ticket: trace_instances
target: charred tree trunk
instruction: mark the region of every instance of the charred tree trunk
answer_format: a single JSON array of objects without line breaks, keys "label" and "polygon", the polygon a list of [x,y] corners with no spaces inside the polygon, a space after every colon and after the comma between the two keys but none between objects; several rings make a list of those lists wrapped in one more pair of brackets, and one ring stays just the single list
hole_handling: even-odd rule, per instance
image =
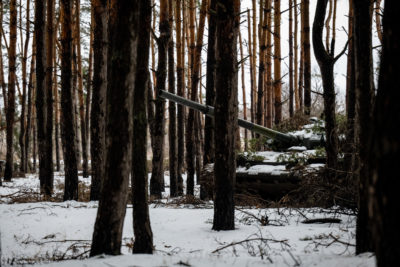
[{"label": "charred tree trunk", "polygon": [[105,156],[105,115],[107,83],[107,4],[107,0],[92,0],[93,24],[93,55],[94,65],[92,88],[91,126],[91,151],[92,178],[90,200],[98,200],[100,196],[101,185],[102,177],[104,177]]},{"label": "charred tree trunk", "polygon": [[400,250],[398,243],[400,236],[398,225],[398,189],[400,185],[400,181],[398,178],[398,164],[400,161],[400,146],[397,128],[400,122],[400,105],[397,103],[400,96],[400,77],[399,52],[400,34],[398,24],[398,3],[395,1],[386,0],[384,9],[383,24],[382,56],[380,62],[380,70],[377,95],[375,105],[373,125],[371,129],[372,134],[369,153],[369,163],[371,167],[369,176],[372,182],[368,189],[371,194],[370,207],[372,212],[369,217],[373,219],[373,235],[374,245],[377,261],[377,266],[382,267],[396,266],[399,261],[398,257]]},{"label": "charred tree trunk", "polygon": [[170,38],[169,12],[168,7],[168,0],[162,0],[160,3],[160,18],[159,29],[160,35],[157,40],[158,48],[158,64],[156,74],[156,78],[155,107],[154,129],[153,136],[154,141],[152,145],[153,154],[152,167],[152,171],[150,183],[150,194],[154,197],[161,198],[164,187],[164,170],[163,166],[164,158],[164,143],[165,121],[165,100],[158,97],[159,90],[165,90],[167,73],[167,61],[168,45]]},{"label": "charred tree trunk", "polygon": [[237,117],[237,39],[239,27],[239,20],[240,2],[237,0],[218,0],[216,6],[216,35],[217,39],[216,52],[216,84],[215,117],[215,151],[214,182],[214,211],[213,230],[234,230],[234,188],[236,177],[236,155],[235,151],[236,139]]},{"label": "charred tree trunk", "polygon": [[132,192],[133,214],[133,224],[135,239],[133,249],[133,253],[147,253],[151,254],[153,251],[153,236],[150,223],[148,203],[148,193],[147,156],[147,117],[146,112],[148,83],[150,78],[148,69],[150,40],[151,20],[151,0],[139,0],[138,44],[137,53],[137,60],[140,64],[137,65],[135,85],[133,100],[133,140],[132,163]]},{"label": "charred tree trunk", "polygon": [[369,227],[368,210],[368,199],[369,175],[368,171],[369,165],[367,158],[369,149],[368,140],[370,134],[374,94],[373,77],[372,38],[372,12],[371,5],[373,4],[372,0],[354,1],[354,45],[355,67],[355,85],[356,107],[355,134],[358,158],[358,169],[355,170],[359,185],[359,195],[356,236],[356,253],[362,253],[368,251],[372,251],[371,231]]},{"label": "charred tree trunk", "polygon": [[13,130],[14,126],[15,104],[15,97],[16,75],[16,56],[17,34],[17,17],[16,0],[10,0],[10,35],[9,33],[10,42],[8,52],[8,64],[9,64],[7,105],[6,114],[6,139],[7,147],[6,160],[6,164],[4,174],[4,181],[11,181],[13,173]]},{"label": "charred tree trunk", "polygon": [[131,173],[132,157],[133,103],[133,95],[136,82],[136,74],[138,65],[139,19],[139,13],[138,2],[111,0],[109,4],[109,14],[108,27],[109,31],[108,42],[108,67],[107,100],[106,109],[107,115],[106,138],[106,150],[104,178],[94,230],[90,255],[94,256],[102,253],[115,255],[120,253],[123,225],[126,209],[128,193],[129,177]]},{"label": "charred tree trunk", "polygon": [[65,183],[64,200],[78,200],[78,183],[76,146],[75,143],[75,136],[76,132],[73,103],[72,82],[72,28],[72,3],[68,0],[60,0],[61,24],[61,93],[61,133],[63,149],[63,153],[65,176]]}]

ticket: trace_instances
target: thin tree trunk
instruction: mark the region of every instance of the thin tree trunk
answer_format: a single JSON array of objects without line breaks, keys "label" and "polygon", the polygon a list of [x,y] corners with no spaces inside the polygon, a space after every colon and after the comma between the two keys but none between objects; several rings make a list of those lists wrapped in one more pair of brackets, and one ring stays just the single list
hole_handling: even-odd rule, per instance
[{"label": "thin tree trunk", "polygon": [[289,113],[290,117],[293,117],[294,113],[294,91],[293,68],[293,0],[289,0]]},{"label": "thin tree trunk", "polygon": [[240,2],[237,0],[218,0],[216,7],[216,34],[217,38],[216,61],[216,78],[215,123],[215,154],[214,177],[214,211],[213,230],[234,230],[234,190],[236,175],[236,155],[235,150],[236,140],[237,118],[237,40],[239,25],[239,20]]},{"label": "thin tree trunk", "polygon": [[[194,0],[190,0],[190,18],[191,40],[192,51],[193,55],[192,55],[191,88],[191,100],[196,101],[197,99],[199,78],[199,73],[201,61],[201,51],[203,43],[203,37],[207,4],[207,0],[202,0],[201,8],[200,13],[200,20],[198,29],[197,34],[197,38],[196,43],[194,42],[195,38],[194,33],[194,21],[195,9]],[[187,127],[186,138],[186,147],[187,155],[186,153],[187,173],[187,195],[194,195],[194,182],[195,164],[195,160],[196,150],[194,145],[196,141],[197,131],[195,131],[195,114],[193,109],[190,109],[188,113]],[[199,176],[199,173],[196,174]]]},{"label": "thin tree trunk", "polygon": [[[6,84],[4,76],[4,72],[3,57],[2,49],[0,49],[0,84],[2,88],[3,101],[4,105],[4,110],[7,110],[7,95]],[[0,25],[3,25],[3,12],[4,14],[3,7],[3,1],[1,1],[0,4]],[[0,34],[3,36],[3,27],[0,27]],[[2,42],[3,38],[2,39],[0,35],[0,47],[3,47]]]},{"label": "thin tree trunk", "polygon": [[[26,5],[26,22],[25,26],[26,30],[25,39],[24,45],[22,47],[22,39],[21,37],[22,57],[21,63],[22,73],[22,79],[23,85],[22,89],[21,110],[20,129],[19,144],[20,142],[21,155],[20,170],[23,174],[27,171],[25,162],[26,138],[26,96],[27,92],[26,91],[28,82],[27,81],[27,59],[30,37],[30,0],[27,0]],[[22,11],[20,9],[20,22],[21,28],[20,26],[21,35],[22,37],[22,22],[21,15]]]},{"label": "thin tree trunk", "polygon": [[[241,76],[242,91],[243,111],[243,118],[246,122],[247,120],[247,111],[246,94],[245,77],[244,62],[244,58],[242,40],[241,32],[239,29],[239,42],[240,50]],[[244,150],[247,151],[248,149],[247,142],[248,144],[248,133],[247,129],[244,129]]]},{"label": "thin tree trunk", "polygon": [[[177,175],[178,177],[177,168],[177,144],[176,111],[176,105],[173,101],[169,101],[169,108],[168,106],[169,114],[169,127],[168,131],[169,141],[169,163],[170,185],[170,196],[175,198],[178,194],[178,187]],[[174,18],[172,1],[170,1],[169,7],[169,15],[170,31],[171,38],[168,45],[168,91],[175,94],[175,82],[174,49],[174,44],[172,31]]]},{"label": "thin tree trunk", "polygon": [[47,20],[46,27],[47,31],[46,42],[46,72],[45,83],[46,91],[45,95],[46,107],[46,111],[47,113],[45,123],[46,131],[45,129],[46,135],[45,139],[46,145],[46,152],[45,161],[46,168],[45,185],[45,189],[46,195],[50,195],[52,193],[54,181],[53,170],[53,103],[53,76],[54,38],[54,18],[55,0],[47,0]]},{"label": "thin tree trunk", "polygon": [[65,177],[65,183],[64,200],[78,200],[78,182],[76,145],[75,138],[76,131],[74,107],[73,106],[72,64],[72,51],[73,47],[72,38],[72,3],[68,0],[60,0],[61,24],[61,42],[62,46],[61,53],[61,130],[61,136],[63,148],[63,153]]},{"label": "thin tree trunk", "polygon": [[85,114],[83,86],[82,60],[81,56],[80,27],[80,0],[75,0],[75,40],[77,55],[77,67],[78,89],[79,107],[80,123],[81,137],[82,163],[83,177],[89,177],[88,170],[88,163],[87,146],[86,131]]},{"label": "thin tree trunk", "polygon": [[[181,0],[177,0],[176,3],[175,15],[176,33],[176,44],[177,64],[176,68],[177,76],[177,95],[184,97],[184,84],[185,86],[184,77],[184,51],[185,45],[182,36],[183,30],[182,32],[181,10],[182,4]],[[184,156],[184,108],[182,105],[178,105],[177,112],[177,195],[183,195],[183,177],[182,179]]]},{"label": "thin tree trunk", "polygon": [[10,43],[8,51],[8,62],[9,66],[8,81],[8,88],[6,118],[6,139],[7,147],[6,160],[6,164],[4,174],[4,181],[11,181],[13,173],[13,130],[14,126],[15,104],[15,94],[16,72],[16,56],[17,34],[17,17],[16,0],[11,0],[10,3],[10,34],[9,32]]},{"label": "thin tree trunk", "polygon": [[298,15],[297,0],[293,0],[294,4],[294,55],[294,86],[295,106],[295,110],[296,112],[300,110],[299,88],[298,79]]},{"label": "thin tree trunk", "polygon": [[248,41],[247,45],[248,49],[250,66],[250,116],[251,122],[254,122],[254,114],[253,110],[254,104],[254,98],[253,100],[254,94],[252,93],[256,90],[255,87],[256,86],[254,76],[255,69],[254,68],[254,61],[253,63],[254,58],[253,55],[252,36],[251,32],[252,28],[251,23],[250,11],[248,8],[247,12],[248,30]]},{"label": "thin tree trunk", "polygon": [[107,0],[92,0],[93,24],[93,62],[94,69],[93,73],[92,92],[91,123],[91,151],[92,178],[90,200],[98,200],[100,196],[101,184],[104,176],[105,156],[105,123],[107,80],[107,7]]},{"label": "thin tree trunk", "polygon": [[[265,62],[266,42],[266,38],[267,26],[270,27],[267,24],[267,12],[270,12],[268,6],[269,0],[265,0],[265,6],[261,0],[260,4],[260,8],[259,29],[259,49],[258,84],[257,96],[256,117],[256,124],[263,125],[264,104],[265,79]],[[258,144],[257,149],[261,149],[261,144]],[[261,135],[255,135],[259,138]]]},{"label": "thin tree trunk", "polygon": [[310,35],[309,12],[309,0],[303,0],[304,10],[303,8],[304,16],[303,15],[304,23],[303,27],[304,35],[304,111],[306,115],[310,115],[311,111],[311,64],[310,41]]},{"label": "thin tree trunk", "polygon": [[280,41],[281,35],[281,29],[280,25],[281,23],[280,0],[274,0],[274,96],[275,116],[274,120],[275,124],[279,124],[282,119],[282,102],[281,97],[282,91],[281,93],[282,88],[281,73],[281,39]]},{"label": "thin tree trunk", "polygon": [[149,57],[150,36],[151,24],[151,0],[139,0],[138,40],[137,59],[138,64],[136,72],[135,88],[133,98],[133,140],[132,163],[132,192],[133,214],[133,224],[135,239],[133,249],[133,253],[146,253],[151,254],[153,251],[153,237],[149,215],[148,200],[147,155],[146,142],[147,144],[147,121],[146,108],[147,102],[146,100],[149,81],[150,77],[148,69]]},{"label": "thin tree trunk", "polygon": [[127,203],[129,179],[132,169],[132,152],[133,110],[132,106],[138,66],[142,63],[138,61],[139,25],[139,6],[138,2],[111,0],[109,4],[110,9],[109,13],[108,60],[108,68],[107,99],[106,110],[107,114],[105,170],[98,211],[93,234],[93,238],[90,255],[109,254],[116,255],[120,253],[123,226]]},{"label": "thin tree trunk", "polygon": [[158,97],[159,90],[165,90],[166,86],[167,70],[167,61],[168,45],[170,38],[169,12],[168,7],[168,0],[162,0],[160,3],[160,18],[159,29],[160,35],[157,40],[158,50],[158,64],[156,74],[156,80],[155,105],[154,131],[153,134],[154,142],[152,145],[153,152],[152,169],[152,173],[150,183],[150,194],[154,197],[161,198],[161,194],[164,189],[164,170],[163,166],[164,158],[164,144],[165,116],[165,101]]},{"label": "thin tree trunk", "polygon": [[[273,93],[272,70],[272,35],[271,30],[270,30],[266,32],[267,36],[266,37],[267,41],[266,48],[266,96],[267,100],[266,109],[267,109],[266,114],[266,123],[265,125],[270,128],[272,128],[273,120],[273,109],[274,111],[273,102]],[[272,25],[272,12],[270,11],[267,15],[267,25]],[[271,9],[272,4],[271,0],[267,0],[269,9]]]}]

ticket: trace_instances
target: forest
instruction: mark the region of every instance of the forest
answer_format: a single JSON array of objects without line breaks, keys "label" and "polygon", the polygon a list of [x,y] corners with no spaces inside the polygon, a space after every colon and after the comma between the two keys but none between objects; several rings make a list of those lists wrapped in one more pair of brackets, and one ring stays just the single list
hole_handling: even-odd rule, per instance
[{"label": "forest", "polygon": [[400,121],[400,64],[399,31],[395,17],[399,10],[398,0],[144,0],[1,0],[0,8],[0,266],[269,266],[399,266],[400,230],[397,220],[400,152],[400,136],[396,128]]}]

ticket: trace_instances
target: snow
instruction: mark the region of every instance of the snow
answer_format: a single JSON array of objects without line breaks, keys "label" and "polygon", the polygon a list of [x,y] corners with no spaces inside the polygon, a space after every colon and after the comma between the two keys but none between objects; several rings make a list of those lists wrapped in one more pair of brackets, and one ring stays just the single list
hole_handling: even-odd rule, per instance
[{"label": "snow", "polygon": [[[7,187],[0,187],[0,224],[2,255],[1,262],[3,266],[34,263],[38,266],[170,266],[178,265],[189,266],[339,266],[375,266],[375,258],[372,254],[354,255],[355,231],[356,222],[353,214],[346,210],[340,210],[337,206],[330,209],[315,208],[311,209],[293,209],[285,208],[275,209],[237,208],[236,212],[235,231],[211,231],[213,215],[212,205],[166,205],[152,204],[149,208],[155,248],[155,255],[131,255],[129,247],[132,243],[133,234],[132,219],[132,206],[128,204],[124,225],[122,255],[114,257],[104,255],[90,259],[85,259],[56,262],[51,260],[80,258],[88,256],[98,203],[69,201],[60,203],[50,202],[7,204],[8,198],[2,198],[7,194],[29,189],[38,190],[38,178],[32,175],[26,178],[13,179],[12,183],[5,183]],[[326,218],[340,218],[342,223],[322,224],[302,224],[303,219]],[[232,243],[242,241],[248,239],[254,240],[216,251],[216,250]],[[259,218],[268,218],[269,225],[264,226],[260,222]],[[62,183],[62,174],[56,174],[55,179],[56,183]],[[85,183],[91,180],[80,177],[80,181]]]}]

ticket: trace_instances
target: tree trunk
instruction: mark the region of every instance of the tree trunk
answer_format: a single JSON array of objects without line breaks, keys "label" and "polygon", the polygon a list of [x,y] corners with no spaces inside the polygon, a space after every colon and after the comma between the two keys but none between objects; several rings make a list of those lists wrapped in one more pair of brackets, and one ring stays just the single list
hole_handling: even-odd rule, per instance
[{"label": "tree trunk", "polygon": [[83,177],[89,177],[88,170],[88,166],[87,143],[86,134],[85,111],[84,102],[83,83],[82,62],[81,53],[80,30],[80,0],[76,0],[75,3],[75,41],[77,52],[77,67],[78,89],[79,107],[81,138],[82,160],[82,165]]},{"label": "tree trunk", "polygon": [[150,40],[151,20],[151,0],[141,0],[139,3],[138,44],[137,53],[137,62],[141,62],[137,65],[135,87],[133,98],[133,140],[132,163],[132,192],[133,214],[133,224],[135,239],[133,249],[133,253],[147,253],[151,254],[153,251],[153,236],[150,223],[148,203],[148,196],[147,153],[146,145],[147,141],[147,117],[146,112],[148,83],[150,78],[148,69]]},{"label": "tree trunk", "polygon": [[126,209],[128,193],[129,177],[131,173],[132,157],[133,103],[133,95],[136,82],[136,73],[138,69],[139,13],[138,2],[111,0],[109,4],[109,15],[108,58],[107,67],[108,75],[106,112],[107,112],[105,168],[103,184],[101,191],[97,216],[94,229],[92,245],[90,255],[109,254],[115,255],[120,253],[123,225]]},{"label": "tree trunk", "polygon": [[[178,194],[178,183],[177,179],[178,175],[177,170],[177,141],[176,114],[176,105],[173,101],[169,101],[169,127],[168,131],[169,141],[169,163],[170,185],[170,196],[175,198]],[[174,17],[173,12],[173,5],[169,3],[169,13],[170,33],[171,37],[170,41],[168,45],[168,91],[175,94],[175,77],[174,54],[174,48],[173,35],[172,33]]]},{"label": "tree trunk", "polygon": [[235,149],[236,139],[237,117],[237,40],[239,25],[240,0],[218,0],[216,6],[216,35],[217,39],[216,54],[216,78],[215,123],[215,154],[214,177],[214,211],[213,230],[234,230],[234,188],[236,176],[236,156]]},{"label": "tree trunk", "polygon": [[[246,122],[247,120],[247,111],[246,94],[245,75],[244,57],[242,41],[241,32],[239,29],[239,39],[240,53],[240,57],[241,79],[242,91],[243,111],[243,118]],[[247,146],[248,140],[248,133],[247,129],[244,129],[244,150],[247,151],[248,149],[248,144]]]},{"label": "tree trunk", "polygon": [[[197,33],[197,39],[195,44],[194,41],[194,17],[195,11],[194,0],[190,0],[190,17],[191,39],[191,46],[195,46],[193,48],[191,80],[191,93],[190,97],[193,102],[197,100],[199,78],[199,73],[201,61],[201,51],[203,43],[203,37],[206,11],[207,4],[207,0],[202,0],[199,25]],[[195,113],[193,109],[189,109],[187,122],[186,143],[186,147],[187,155],[186,153],[187,173],[187,195],[194,195],[194,184],[195,162],[195,157],[196,151],[195,146],[197,131],[195,131]],[[198,178],[200,175],[198,172]]]},{"label": "tree trunk", "polygon": [[45,123],[46,131],[45,129],[46,135],[45,139],[46,145],[46,150],[45,163],[46,167],[45,185],[45,189],[46,195],[50,195],[52,193],[54,181],[53,170],[53,66],[54,48],[53,50],[54,42],[54,14],[55,0],[47,0],[47,20],[46,27],[47,31],[46,40],[46,74],[45,81],[46,93],[45,91],[46,110],[45,112],[47,113]]},{"label": "tree trunk", "polygon": [[[20,171],[23,173],[27,172],[25,160],[26,161],[25,155],[26,145],[26,99],[27,91],[26,91],[28,83],[27,80],[27,59],[30,37],[30,30],[26,30],[25,41],[22,47],[22,37],[21,39],[21,48],[23,48],[22,53],[21,65],[22,71],[22,84],[23,82],[22,91],[21,108],[20,131],[19,142],[20,146],[21,154]],[[26,23],[25,25],[26,29],[30,29],[30,0],[27,0],[26,5]],[[22,36],[22,22],[21,15],[22,11],[20,11],[20,15],[21,35]]]},{"label": "tree trunk", "polygon": [[[4,73],[3,56],[2,49],[0,49],[0,85],[2,88],[3,101],[4,105],[4,110],[7,110],[7,92],[6,87],[7,87],[5,82]],[[3,12],[4,14],[3,7],[3,1],[1,1],[0,4],[0,25],[3,25]],[[0,27],[0,33],[3,37],[3,27]],[[3,47],[2,42],[3,38],[0,38],[0,47]]]},{"label": "tree trunk", "polygon": [[372,136],[370,140],[369,163],[371,167],[369,176],[372,182],[369,187],[371,197],[369,206],[372,212],[369,217],[373,219],[373,236],[375,252],[377,260],[377,266],[382,267],[397,266],[399,261],[398,257],[400,250],[398,243],[400,236],[400,232],[398,226],[398,189],[400,185],[398,170],[398,164],[400,160],[399,146],[400,146],[397,127],[400,122],[400,105],[397,103],[400,96],[400,77],[399,52],[400,34],[398,24],[398,3],[395,1],[386,0],[384,9],[383,24],[382,56],[380,62],[380,70],[377,95],[375,105],[373,124],[371,127]]},{"label": "tree trunk", "polygon": [[[175,17],[176,31],[176,44],[177,64],[176,68],[177,76],[177,95],[184,97],[184,88],[185,84],[184,79],[184,47],[185,49],[184,40],[182,37],[182,33],[181,10],[182,4],[181,0],[177,0],[176,3]],[[177,112],[177,195],[183,195],[183,181],[182,174],[183,170],[184,154],[184,124],[185,110],[182,105],[178,105]]]},{"label": "tree trunk", "polygon": [[107,83],[107,0],[92,0],[93,24],[93,57],[94,65],[92,88],[91,126],[91,151],[92,178],[90,200],[98,200],[100,196],[102,177],[104,177],[105,155],[105,115]]},{"label": "tree trunk", "polygon": [[17,32],[17,17],[16,0],[11,0],[10,3],[10,45],[8,51],[8,62],[9,66],[8,83],[7,108],[6,113],[6,141],[7,145],[6,162],[4,174],[4,181],[11,181],[13,173],[13,132],[15,109],[15,94],[16,72],[16,54]]},{"label": "tree trunk", "polygon": [[[265,62],[266,42],[266,38],[267,26],[270,27],[267,24],[267,13],[270,12],[268,5],[270,1],[265,0],[265,4],[263,7],[263,1],[260,1],[259,32],[259,53],[258,82],[256,114],[256,123],[260,125],[264,124],[263,123],[264,105],[264,92],[266,87],[265,84]],[[260,142],[257,142],[257,150],[261,150],[261,146]],[[260,138],[260,135],[256,134],[257,138]]]},{"label": "tree trunk", "polygon": [[45,38],[45,23],[46,5],[46,1],[35,2],[35,29],[34,29],[36,40],[36,109],[37,119],[36,123],[39,161],[39,175],[41,191],[47,194],[44,190],[47,178],[49,174],[47,168],[47,155],[46,144],[47,146],[46,137],[47,108],[46,93],[46,82],[45,78],[46,70],[46,61]]},{"label": "tree trunk", "polygon": [[293,0],[289,0],[289,113],[290,117],[293,117],[294,113],[294,91],[293,62]]},{"label": "tree trunk", "polygon": [[282,107],[281,92],[282,88],[281,73],[281,49],[280,36],[281,38],[280,29],[281,20],[280,7],[280,0],[274,0],[274,95],[275,117],[275,121],[274,119],[275,124],[279,124],[282,119]]},{"label": "tree trunk", "polygon": [[304,16],[303,15],[304,22],[303,26],[304,38],[304,81],[304,111],[306,115],[310,115],[311,111],[311,64],[310,41],[310,35],[309,12],[309,0],[303,0],[304,10],[303,8]]},{"label": "tree trunk", "polygon": [[[328,0],[318,0],[313,27],[313,41],[314,53],[320,68],[323,82],[323,89],[325,124],[326,143],[325,147],[327,155],[327,159],[328,181],[332,184],[337,168],[338,144],[338,139],[336,129],[335,106],[336,105],[335,100],[334,77],[333,73],[334,65],[338,58],[346,51],[344,49],[339,56],[335,57],[327,52],[323,43],[323,31],[325,14]],[[304,109],[308,109],[306,105]]]},{"label": "tree trunk", "polygon": [[152,167],[152,171],[150,183],[150,194],[157,199],[162,197],[162,192],[164,189],[164,170],[163,166],[164,158],[164,144],[165,118],[165,100],[158,97],[159,90],[165,90],[166,86],[167,68],[167,59],[168,45],[170,38],[169,12],[168,7],[168,0],[160,0],[160,18],[159,29],[160,35],[157,40],[158,50],[158,64],[156,74],[156,80],[155,105],[154,132],[154,142],[152,145],[153,154]]},{"label": "tree trunk", "polygon": [[369,171],[368,173],[369,164],[367,159],[369,150],[368,139],[370,134],[374,94],[373,78],[372,37],[372,14],[371,5],[373,4],[372,0],[365,1],[354,1],[354,45],[355,67],[355,85],[356,107],[355,134],[358,158],[358,169],[355,170],[359,185],[359,197],[356,236],[356,253],[362,253],[368,251],[372,251],[371,231],[369,227],[368,210],[368,203]]},{"label": "tree trunk", "polygon": [[68,0],[60,0],[61,19],[61,42],[62,46],[61,57],[61,126],[61,133],[63,149],[63,153],[65,176],[65,183],[64,200],[78,200],[78,183],[76,146],[75,139],[76,130],[75,125],[75,117],[73,105],[72,80],[72,51],[73,47],[72,42],[72,3]]},{"label": "tree trunk", "polygon": [[[273,122],[273,113],[274,109],[273,104],[273,93],[272,68],[272,35],[271,30],[269,30],[265,33],[267,34],[266,39],[266,95],[267,100],[266,107],[266,127],[272,128]],[[272,25],[272,13],[271,11],[267,13],[267,25]],[[271,9],[272,4],[271,0],[267,0],[269,9]]]},{"label": "tree trunk", "polygon": [[297,0],[293,0],[294,10],[294,86],[295,106],[295,110],[296,112],[300,110],[299,88],[298,81],[298,15]]}]

